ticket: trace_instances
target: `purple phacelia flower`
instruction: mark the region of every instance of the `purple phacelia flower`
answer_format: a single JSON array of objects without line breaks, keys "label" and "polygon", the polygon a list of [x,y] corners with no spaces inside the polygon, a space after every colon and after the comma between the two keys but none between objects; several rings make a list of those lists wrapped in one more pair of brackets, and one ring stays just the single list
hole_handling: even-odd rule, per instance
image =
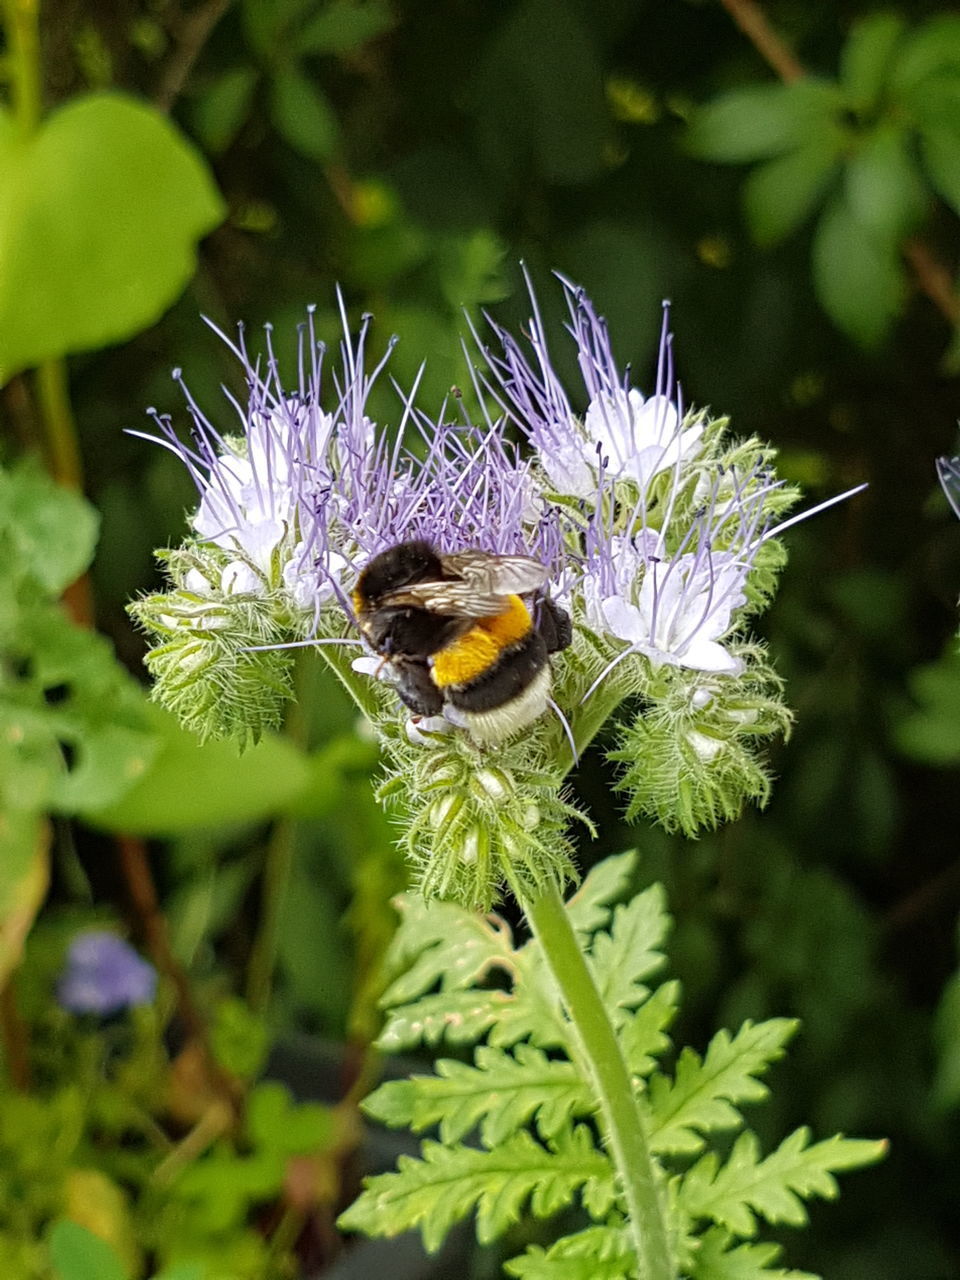
[{"label": "purple phacelia flower", "polygon": [[157,980],[156,970],[128,944],[112,932],[104,930],[88,930],[76,935],[68,948],[65,966],[57,984],[57,999],[61,1006],[72,1013],[106,1016],[132,1006],[150,1003],[155,995]]}]

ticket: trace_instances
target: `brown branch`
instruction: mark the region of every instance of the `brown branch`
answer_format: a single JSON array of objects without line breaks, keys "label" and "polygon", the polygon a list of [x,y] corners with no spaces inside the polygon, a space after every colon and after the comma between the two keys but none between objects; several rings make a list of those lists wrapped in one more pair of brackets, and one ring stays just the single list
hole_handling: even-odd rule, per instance
[{"label": "brown branch", "polygon": [[918,287],[933,303],[952,326],[960,325],[960,303],[953,280],[949,272],[933,255],[929,248],[919,238],[913,237],[903,244],[903,253],[913,271]]},{"label": "brown branch", "polygon": [[209,0],[183,18],[177,41],[177,47],[171,56],[161,77],[155,96],[156,106],[165,113],[169,113],[184,87],[195,64],[215,27],[230,5],[231,0]]},{"label": "brown branch", "polygon": [[806,74],[805,69],[772,26],[756,0],[721,0],[722,5],[771,68],[784,82],[789,83],[802,79]]},{"label": "brown branch", "polygon": [[25,1092],[31,1087],[31,1076],[28,1047],[29,1034],[17,1005],[12,973],[0,989],[0,1029],[10,1080],[16,1090]]},{"label": "brown branch", "polygon": [[167,923],[161,909],[144,842],[137,837],[119,836],[117,840],[122,874],[135,912],[142,928],[147,948],[158,969],[169,980],[175,991],[177,1007],[188,1037],[197,1045],[203,1057],[206,1073],[215,1091],[234,1105],[240,1094],[239,1085],[217,1063],[211,1051],[206,1023],[195,1002],[188,978],[170,945]]}]

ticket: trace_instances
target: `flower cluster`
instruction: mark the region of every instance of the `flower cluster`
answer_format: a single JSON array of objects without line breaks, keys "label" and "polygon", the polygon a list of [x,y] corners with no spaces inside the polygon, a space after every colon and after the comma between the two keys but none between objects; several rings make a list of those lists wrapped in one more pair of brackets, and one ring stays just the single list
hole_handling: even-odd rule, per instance
[{"label": "flower cluster", "polygon": [[157,975],[155,969],[138,955],[136,951],[114,933],[106,930],[87,930],[76,935],[68,948],[65,965],[58,983],[57,998],[62,1007],[73,1013],[107,1016],[133,1006],[150,1003],[156,993]]},{"label": "flower cluster", "polygon": [[[492,342],[474,334],[485,361],[473,380],[482,420],[470,422],[457,392],[434,421],[416,406],[416,390],[399,398],[398,424],[389,432],[367,417],[368,395],[390,352],[367,374],[368,317],[352,341],[344,308],[340,360],[329,377],[311,313],[301,330],[298,386],[285,391],[269,338],[264,358],[251,357],[243,337],[229,343],[245,375],[247,402],[232,401],[240,430],[222,435],[183,387],[194,426],[192,443],[181,442],[168,416],[155,414],[159,441],[183,459],[198,488],[191,542],[165,556],[174,588],[134,605],[137,616],[162,641],[149,656],[159,697],[202,733],[256,733],[276,722],[290,687],[291,646],[317,644],[374,719],[386,744],[390,775],[383,791],[398,794],[406,811],[408,844],[429,889],[488,904],[499,881],[514,874],[563,876],[569,852],[563,831],[573,811],[560,790],[564,772],[605,722],[615,716],[629,808],[691,833],[738,811],[747,798],[764,801],[768,781],[754,744],[790,724],[777,679],[745,627],[771,596],[784,555],[776,536],[798,518],[783,519],[797,494],[774,475],[772,452],[756,440],[732,441],[725,422],[686,409],[675,380],[666,310],[654,391],[647,399],[618,368],[605,323],[583,291],[562,280],[584,389],[575,404],[554,370],[536,302],[524,342],[491,322]],[[497,795],[474,781],[489,774],[488,757],[450,705],[428,720],[401,714],[388,686],[397,673],[386,646],[349,665],[336,646],[356,643],[353,591],[359,574],[381,551],[416,539],[430,543],[442,557],[477,550],[499,557],[531,557],[545,567],[549,595],[573,620],[573,642],[553,660],[553,710],[522,735],[508,728],[497,748]],[[501,667],[506,663],[522,627],[492,646]],[[467,685],[491,674],[475,662],[461,678]],[[537,595],[528,601],[534,629],[543,607]],[[507,434],[518,428],[522,449]]]}]

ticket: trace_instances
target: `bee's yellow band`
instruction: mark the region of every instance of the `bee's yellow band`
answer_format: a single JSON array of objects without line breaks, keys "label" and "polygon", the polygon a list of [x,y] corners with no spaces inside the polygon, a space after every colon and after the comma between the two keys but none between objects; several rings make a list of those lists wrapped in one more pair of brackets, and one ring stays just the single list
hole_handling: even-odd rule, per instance
[{"label": "bee's yellow band", "polygon": [[433,659],[432,671],[434,683],[441,689],[453,685],[462,685],[482,675],[495,663],[504,649],[520,640],[530,631],[532,624],[529,612],[519,596],[510,595],[504,613],[480,620],[464,635],[452,644],[438,652]]}]

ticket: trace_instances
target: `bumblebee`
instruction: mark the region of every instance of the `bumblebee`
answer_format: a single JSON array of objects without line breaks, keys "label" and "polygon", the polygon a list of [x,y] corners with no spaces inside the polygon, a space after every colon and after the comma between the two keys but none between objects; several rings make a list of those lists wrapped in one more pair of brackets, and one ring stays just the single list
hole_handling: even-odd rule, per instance
[{"label": "bumblebee", "polygon": [[434,716],[452,708],[450,719],[464,727],[478,744],[500,743],[539,717],[547,707],[551,683],[549,654],[567,648],[573,636],[569,615],[545,596],[532,611],[522,599],[542,589],[549,573],[540,562],[525,556],[499,556],[474,549],[443,556],[427,541],[409,541],[391,547],[374,557],[359,576],[352,597],[359,628],[372,649],[383,658],[400,699],[417,715]]}]

